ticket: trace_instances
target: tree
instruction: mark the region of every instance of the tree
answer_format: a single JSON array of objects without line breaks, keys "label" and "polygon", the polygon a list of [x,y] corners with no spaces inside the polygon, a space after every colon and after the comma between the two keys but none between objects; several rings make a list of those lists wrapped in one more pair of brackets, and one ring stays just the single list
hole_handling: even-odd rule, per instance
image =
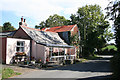
[{"label": "tree", "polygon": [[[101,7],[98,5],[87,5],[78,9],[77,14],[72,14],[70,18],[71,18],[71,22],[73,22],[70,24],[77,24],[80,30],[81,37],[81,41],[80,44],[82,47],[82,55],[85,56],[94,55],[95,48],[98,48],[96,49],[103,47],[106,42],[106,40],[104,38],[105,29],[109,27],[109,22],[105,20],[105,18],[101,10]],[[101,44],[99,44],[99,42],[104,42]]]},{"label": "tree", "polygon": [[49,16],[49,18],[45,21],[41,21],[41,23],[37,26],[36,24],[35,28],[36,28],[39,29],[37,28],[43,29],[41,28],[51,27],[60,26],[67,25],[69,21],[70,20],[65,19],[65,17],[64,16],[60,16],[56,14],[52,15],[54,16]]},{"label": "tree", "polygon": [[2,30],[5,31],[11,31],[16,30],[11,24],[10,22],[5,22],[3,25]]},{"label": "tree", "polygon": [[0,32],[2,32],[2,26],[0,26]]},{"label": "tree", "polygon": [[113,72],[113,78],[116,78],[114,79],[119,80],[120,78],[120,67],[119,69],[120,65],[120,1],[119,0],[115,0],[113,3],[113,1],[109,3],[108,7],[106,8],[107,12],[107,17],[109,17],[111,21],[112,19],[114,22],[115,36],[115,41],[117,49],[117,54],[113,56],[114,57],[110,60],[111,64],[111,68]]},{"label": "tree", "polygon": [[116,41],[115,39],[116,45],[116,47],[119,49],[117,49],[119,53],[120,51],[120,1],[118,0],[114,0],[116,1],[111,1],[106,9],[107,11],[107,17],[109,17],[109,19],[114,21],[115,37]]}]

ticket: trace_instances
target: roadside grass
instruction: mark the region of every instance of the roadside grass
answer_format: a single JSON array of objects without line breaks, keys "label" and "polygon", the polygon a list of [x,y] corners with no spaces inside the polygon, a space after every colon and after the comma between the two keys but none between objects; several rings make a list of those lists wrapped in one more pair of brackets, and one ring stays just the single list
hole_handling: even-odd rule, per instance
[{"label": "roadside grass", "polygon": [[10,68],[4,68],[2,71],[2,79],[8,78],[16,75],[20,75],[22,73],[15,72],[13,72],[15,71]]},{"label": "roadside grass", "polygon": [[97,59],[101,59],[103,58],[99,56],[94,54],[93,56],[85,57],[86,60],[93,60]]},{"label": "roadside grass", "polygon": [[114,49],[112,50],[117,51],[117,47],[114,46],[116,45],[109,45],[107,46],[103,48],[102,47],[102,51],[103,51],[107,49],[109,50]]}]

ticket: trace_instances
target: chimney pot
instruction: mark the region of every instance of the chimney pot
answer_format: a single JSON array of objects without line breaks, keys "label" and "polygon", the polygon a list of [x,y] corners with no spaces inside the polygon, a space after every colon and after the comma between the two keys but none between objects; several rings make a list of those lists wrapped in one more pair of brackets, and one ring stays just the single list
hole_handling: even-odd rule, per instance
[{"label": "chimney pot", "polygon": [[24,23],[26,20],[27,19],[24,19]]},{"label": "chimney pot", "polygon": [[23,15],[21,18],[21,22],[23,22]]}]

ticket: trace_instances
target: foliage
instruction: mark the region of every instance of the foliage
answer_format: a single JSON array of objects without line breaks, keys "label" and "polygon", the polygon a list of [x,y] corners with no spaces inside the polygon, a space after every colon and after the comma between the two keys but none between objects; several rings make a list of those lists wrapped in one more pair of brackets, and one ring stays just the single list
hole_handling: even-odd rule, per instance
[{"label": "foliage", "polygon": [[96,54],[105,55],[113,55],[117,53],[117,47],[115,45],[111,44],[107,45],[101,49],[102,50],[98,53]]},{"label": "foliage", "polygon": [[120,13],[119,16],[116,18],[115,23],[116,27],[115,25],[115,39],[116,37],[115,43],[116,41],[116,46],[118,49],[118,53],[120,53]]},{"label": "foliage", "polygon": [[94,54],[93,56],[90,55],[89,57],[85,57],[86,60],[92,60],[101,59],[103,57],[100,57]]},{"label": "foliage", "polygon": [[63,64],[66,65],[73,64],[73,61],[71,60],[64,60]]},{"label": "foliage", "polygon": [[21,73],[14,72],[11,68],[4,68],[2,71],[2,79],[10,77],[16,75],[20,75]]},{"label": "foliage", "polygon": [[113,58],[111,60],[111,67],[113,71],[113,77],[117,79],[116,80],[120,79],[120,1],[119,0],[115,0],[113,3],[113,1],[109,3],[108,7],[106,8],[107,10],[107,17],[109,17],[111,21],[112,19],[114,21],[115,35],[115,39],[117,50],[117,54],[113,56]]},{"label": "foliage", "polygon": [[77,45],[75,46],[79,46],[79,41],[80,43],[79,36],[80,35],[76,34],[72,36],[70,36],[70,42],[72,46]]},{"label": "foliage", "polygon": [[70,42],[74,42],[71,45],[80,45],[82,50],[79,51],[82,51],[83,56],[95,55],[94,54],[94,52],[96,48],[99,52],[101,49],[101,48],[105,46],[106,42],[112,39],[113,38],[113,34],[109,31],[107,30],[110,28],[109,23],[110,22],[106,21],[106,17],[104,17],[103,12],[102,14],[101,7],[98,5],[87,5],[85,6],[84,6],[78,9],[77,14],[71,14],[70,19],[70,20],[65,19],[64,16],[60,16],[56,14],[52,15],[54,16],[49,16],[49,17],[46,21],[42,21],[40,24],[35,26],[35,28],[40,28],[40,29],[42,28],[58,26],[68,25],[77,24],[79,28],[80,32],[80,38],[81,36],[80,42],[79,42],[76,44],[76,36],[70,37],[72,41]]},{"label": "foliage", "polygon": [[120,1],[119,0],[117,1],[118,0],[113,1],[115,2],[111,1],[106,9],[107,11],[107,17],[109,17],[111,21],[112,19],[114,22],[115,33],[115,37],[116,41],[115,39],[116,45],[116,47],[119,49],[117,49],[119,53],[120,51]]},{"label": "foliage", "polygon": [[119,16],[120,8],[120,1],[118,0],[114,0],[116,1],[111,1],[105,9],[107,10],[106,14],[107,13],[106,17],[110,18],[110,20],[114,20]]},{"label": "foliage", "polygon": [[35,26],[35,28],[39,29],[40,27],[40,29],[44,28],[49,27],[61,26],[66,25],[68,21],[66,20],[64,16],[60,16],[56,14],[55,14],[52,16],[53,15],[49,16],[49,18],[45,21],[41,21],[41,23],[40,24]]},{"label": "foliage", "polygon": [[2,32],[2,26],[0,26],[0,32]]},{"label": "foliage", "polygon": [[84,56],[95,55],[93,54],[96,48],[99,50],[101,48],[105,45],[107,39],[105,38],[107,35],[110,40],[109,35],[109,33],[111,37],[111,33],[109,32],[108,31],[106,35],[106,31],[109,26],[109,22],[105,20],[105,18],[101,10],[101,7],[98,5],[87,5],[85,6],[84,6],[78,9],[77,14],[72,14],[70,18],[71,18],[71,24],[77,24],[80,30],[80,34],[81,40],[80,44],[82,47],[82,56]]},{"label": "foliage", "polygon": [[104,32],[103,36],[106,41],[109,41],[113,39],[114,37],[112,36],[114,36],[112,32],[108,29],[112,28],[110,26],[106,28]]},{"label": "foliage", "polygon": [[5,31],[11,31],[16,30],[11,24],[10,22],[5,22],[3,25],[2,30]]},{"label": "foliage", "polygon": [[110,59],[111,64],[111,68],[113,72],[113,78],[116,78],[114,79],[119,80],[120,78],[120,54],[115,54],[111,60]]},{"label": "foliage", "polygon": [[110,51],[112,49],[115,51],[117,51],[117,49],[115,45],[109,45],[107,46],[102,48],[102,52],[103,51],[107,49]]}]

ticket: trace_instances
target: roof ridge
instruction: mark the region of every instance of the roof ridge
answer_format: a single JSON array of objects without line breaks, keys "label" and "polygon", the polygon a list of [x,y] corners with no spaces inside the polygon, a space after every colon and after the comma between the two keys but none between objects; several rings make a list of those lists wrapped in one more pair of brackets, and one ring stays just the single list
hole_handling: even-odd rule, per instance
[{"label": "roof ridge", "polygon": [[46,29],[46,31],[44,27],[43,31],[56,32],[62,32],[71,31],[74,26],[76,26],[76,24],[72,25],[67,25],[61,26],[51,27],[50,29]]},{"label": "roof ridge", "polygon": [[39,29],[37,29],[25,26],[22,25],[21,27],[25,27],[25,28],[34,30],[38,31],[42,31]]},{"label": "roof ridge", "polygon": [[[71,25],[62,25],[65,26],[73,26]],[[63,27],[61,26],[53,26],[56,27]],[[77,24],[72,24],[75,25]],[[51,26],[51,28],[52,28],[52,27]]]},{"label": "roof ridge", "polygon": [[[32,28],[25,26],[22,25],[21,27],[25,27],[25,28],[34,30],[39,31],[43,31],[39,29]],[[56,32],[44,31],[42,32],[45,32],[56,33]]]}]

